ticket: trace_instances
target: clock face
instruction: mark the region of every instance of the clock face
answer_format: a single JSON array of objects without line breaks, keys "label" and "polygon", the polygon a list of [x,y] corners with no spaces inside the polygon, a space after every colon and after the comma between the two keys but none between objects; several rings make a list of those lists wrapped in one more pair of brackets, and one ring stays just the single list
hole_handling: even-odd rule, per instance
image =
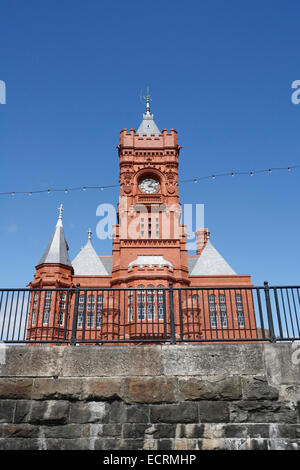
[{"label": "clock face", "polygon": [[156,192],[158,189],[159,185],[159,181],[158,181],[154,179],[149,178],[142,180],[139,184],[139,188],[145,193],[151,194]]}]

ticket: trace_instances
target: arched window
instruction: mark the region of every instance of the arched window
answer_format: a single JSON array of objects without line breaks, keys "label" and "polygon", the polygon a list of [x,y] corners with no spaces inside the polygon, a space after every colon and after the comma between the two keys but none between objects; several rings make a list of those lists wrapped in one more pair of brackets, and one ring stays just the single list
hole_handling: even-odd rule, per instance
[{"label": "arched window", "polygon": [[[154,289],[154,286],[152,285],[148,285],[147,288],[147,303],[154,303],[155,301],[154,290],[151,289]],[[151,290],[149,290],[150,288]]]},{"label": "arched window", "polygon": [[138,289],[137,301],[140,302],[145,302],[145,292],[144,288],[145,289],[143,285],[139,285],[138,287],[139,291]]},{"label": "arched window", "polygon": [[164,286],[162,285],[158,285],[158,292],[157,290],[158,296],[158,303],[163,303],[164,299],[164,291],[162,290]]},{"label": "arched window", "polygon": [[216,296],[214,294],[210,294],[208,298],[209,303],[215,303],[216,301]]}]

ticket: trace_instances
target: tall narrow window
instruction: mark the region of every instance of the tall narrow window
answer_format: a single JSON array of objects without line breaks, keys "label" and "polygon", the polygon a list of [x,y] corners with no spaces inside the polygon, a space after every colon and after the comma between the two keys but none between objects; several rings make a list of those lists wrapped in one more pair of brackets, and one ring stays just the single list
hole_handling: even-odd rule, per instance
[{"label": "tall narrow window", "polygon": [[143,304],[139,304],[138,307],[138,320],[144,320],[145,318],[145,306]]},{"label": "tall narrow window", "polygon": [[151,238],[152,234],[151,218],[148,218],[148,238]]},{"label": "tall narrow window", "polygon": [[44,309],[43,316],[43,324],[47,324],[49,323],[50,311],[49,309]]},{"label": "tall narrow window", "polygon": [[94,325],[94,317],[93,313],[88,313],[87,318],[87,326],[88,328],[92,328]]},{"label": "tall narrow window", "polygon": [[83,314],[81,313],[79,313],[77,319],[77,326],[78,328],[82,328],[83,324]]},{"label": "tall narrow window", "polygon": [[62,312],[60,311],[58,315],[58,325],[63,326],[64,322],[64,312]]},{"label": "tall narrow window", "polygon": [[217,315],[216,313],[210,313],[210,324],[212,328],[213,326],[213,328],[218,326],[218,322]]},{"label": "tall narrow window", "polygon": [[243,327],[245,326],[244,319],[244,313],[242,312],[238,312],[237,315],[237,319],[238,325],[239,327]]},{"label": "tall narrow window", "polygon": [[100,328],[101,326],[101,314],[99,313],[97,313],[96,318],[96,328]]},{"label": "tall narrow window", "polygon": [[223,313],[221,310],[220,314],[221,326],[223,327],[227,327],[227,313],[223,311]]}]

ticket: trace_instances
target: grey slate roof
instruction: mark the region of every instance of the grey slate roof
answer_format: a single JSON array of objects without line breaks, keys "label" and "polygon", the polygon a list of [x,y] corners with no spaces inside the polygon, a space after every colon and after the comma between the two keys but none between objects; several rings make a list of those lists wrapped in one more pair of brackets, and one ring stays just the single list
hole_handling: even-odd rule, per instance
[{"label": "grey slate roof", "polygon": [[81,250],[75,258],[72,263],[74,271],[74,275],[107,275],[109,274],[106,269],[102,261],[96,252],[91,243],[90,238],[87,243]]},{"label": "grey slate roof", "polygon": [[37,265],[46,264],[60,264],[68,266],[71,266],[71,262],[68,254],[68,250],[63,228],[61,215],[58,220],[55,228],[49,243],[43,255]]},{"label": "grey slate roof", "polygon": [[104,267],[107,272],[108,275],[111,275],[112,273],[112,256],[100,256],[100,259]]},{"label": "grey slate roof", "polygon": [[143,115],[143,120],[140,125],[137,131],[137,134],[141,136],[145,133],[149,138],[151,134],[153,134],[157,137],[161,133],[158,128],[153,119],[154,115],[147,112]]},{"label": "grey slate roof", "polygon": [[[206,245],[201,254],[198,258],[193,258],[189,258],[189,274],[193,276],[194,275],[235,275],[235,272],[220,254],[214,247],[208,238]],[[195,263],[193,262],[196,259]]]}]

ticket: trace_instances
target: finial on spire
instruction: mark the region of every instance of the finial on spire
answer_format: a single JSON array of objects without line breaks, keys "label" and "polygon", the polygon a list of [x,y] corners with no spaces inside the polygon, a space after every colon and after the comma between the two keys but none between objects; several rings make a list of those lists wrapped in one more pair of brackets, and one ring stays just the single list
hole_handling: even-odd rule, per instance
[{"label": "finial on spire", "polygon": [[144,96],[145,101],[146,99],[146,114],[150,115],[150,104],[151,98],[149,92],[149,87],[147,87],[147,92],[146,96]]},{"label": "finial on spire", "polygon": [[91,228],[89,228],[88,233],[88,240],[91,240],[92,236],[92,232]]},{"label": "finial on spire", "polygon": [[59,218],[58,216],[59,220],[62,220],[63,210],[64,210],[63,208],[63,204],[60,204],[60,207],[58,208],[59,212]]}]

